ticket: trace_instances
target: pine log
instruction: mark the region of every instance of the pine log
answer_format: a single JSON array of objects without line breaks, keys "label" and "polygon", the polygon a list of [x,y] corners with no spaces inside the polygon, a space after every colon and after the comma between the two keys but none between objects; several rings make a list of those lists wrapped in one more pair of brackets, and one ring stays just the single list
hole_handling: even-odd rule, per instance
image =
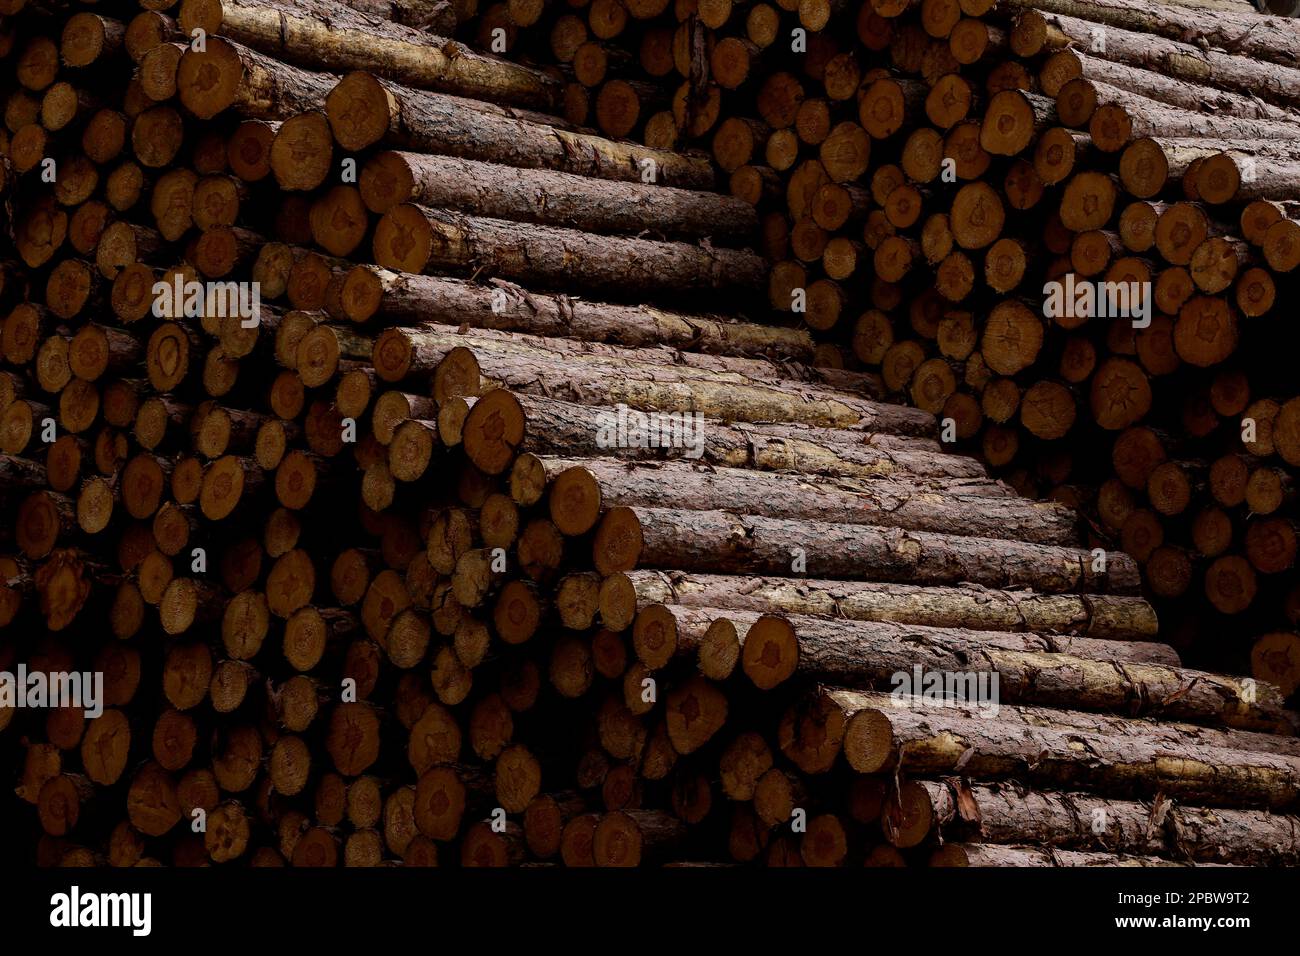
[{"label": "pine log", "polygon": [[658,365],[637,366],[612,360],[566,361],[564,376],[551,375],[558,363],[550,357],[538,358],[513,348],[482,349],[487,340],[480,340],[476,354],[464,348],[466,337],[427,329],[401,331],[402,347],[393,346],[393,336],[378,337],[373,360],[378,376],[385,381],[399,381],[410,375],[429,375],[458,347],[477,361],[477,366],[489,383],[524,393],[568,397],[588,404],[599,403],[611,408],[620,403],[637,408],[697,413],[730,421],[785,422],[868,430],[912,437],[930,434],[934,419],[920,411],[875,403],[857,396],[812,385],[754,383],[734,374],[700,374],[694,370]]},{"label": "pine log", "polygon": [[[951,783],[924,782],[935,823],[956,835],[966,831],[994,844],[1027,844],[1042,847],[1137,854],[1187,861],[1249,865],[1291,865],[1300,855],[1295,818],[1254,810],[1213,809],[1180,805],[1162,798],[1146,803],[1110,799],[1090,794],[1031,790],[1012,784],[980,784],[955,788]],[[969,819],[956,809],[963,798],[974,802],[968,809]]]},{"label": "pine log", "polygon": [[325,105],[336,140],[345,150],[358,151],[382,141],[392,148],[457,156],[520,168],[547,169],[629,182],[651,181],[686,189],[711,189],[716,178],[711,164],[701,157],[645,148],[525,120],[508,111],[500,113],[482,109],[475,102],[380,81],[367,73],[357,72],[344,77],[328,94]]},{"label": "pine log", "polygon": [[597,570],[606,574],[646,566],[690,571],[750,574],[787,574],[793,562],[806,563],[807,574],[858,580],[902,581],[930,585],[968,582],[989,587],[1023,586],[1050,592],[1077,590],[1129,593],[1137,586],[1138,570],[1131,558],[1119,553],[1106,554],[1106,571],[1095,571],[1091,552],[1059,547],[851,525],[730,515],[723,512],[640,508],[612,510],[605,516],[594,541]]},{"label": "pine log", "polygon": [[[998,591],[980,587],[958,588],[928,588],[913,585],[824,580],[704,575],[644,570],[628,572],[627,579],[638,607],[653,603],[741,609],[763,613],[809,615],[860,621],[890,621],[901,624],[991,631],[1034,632],[1117,640],[1148,640],[1156,636],[1156,616],[1148,604],[1142,599],[1107,595],[1058,595],[1019,591]],[[607,603],[602,594],[601,616],[605,618]]]},{"label": "pine log", "polygon": [[[1257,698],[1243,681],[1169,665],[1171,651],[1163,645],[1131,645],[1080,638],[1063,638],[1026,634],[1022,645],[1015,645],[1020,636],[996,637],[997,632],[970,632],[882,622],[853,622],[789,616],[799,640],[799,671],[826,683],[843,684],[861,680],[881,684],[919,664],[927,672],[960,673],[997,673],[1000,700],[1106,712],[1155,713],[1174,719],[1269,731],[1287,724],[1281,696],[1272,685],[1261,685]],[[731,612],[737,623],[747,623],[746,612]]]},{"label": "pine log", "polygon": [[337,81],[331,75],[314,73],[284,64],[246,47],[219,37],[211,37],[202,52],[191,48],[182,57],[177,70],[177,85],[180,102],[199,119],[209,119],[233,107],[245,118],[270,120],[283,119],[295,114],[319,108]]},{"label": "pine log", "polygon": [[373,70],[397,81],[501,103],[551,109],[560,102],[561,86],[555,79],[535,69],[485,55],[459,43],[338,5],[314,4],[303,1],[255,4],[246,0],[203,0],[204,23],[191,23],[187,8],[182,8],[181,25],[187,32],[198,26],[288,62],[314,69],[338,73],[355,70]]},{"label": "pine log", "polygon": [[1093,37],[1098,34],[1104,39],[1104,57],[1194,83],[1215,86],[1236,92],[1255,95],[1279,105],[1300,106],[1300,68],[1264,62],[1249,56],[1202,49],[1194,44],[1157,37],[1147,33],[1098,25],[1066,15],[1051,14],[1048,20],[1071,40],[1089,49],[1094,49]]},{"label": "pine log", "polygon": [[1249,119],[1292,122],[1297,118],[1295,110],[1274,105],[1252,96],[1183,81],[1158,72],[1130,66],[1072,48],[1055,53],[1052,61],[1066,78],[1056,93],[1061,121],[1067,125],[1077,126],[1085,124],[1098,104],[1092,87],[1086,84],[1075,87],[1077,96],[1060,96],[1071,80],[1080,77],[1192,112]]},{"label": "pine log", "polygon": [[[700,427],[703,447],[698,461],[717,466],[863,478],[914,475],[920,477],[965,479],[980,478],[984,473],[978,463],[965,457],[940,455],[918,448],[888,446],[884,436],[862,436],[858,442],[846,442],[822,429],[772,425],[758,426],[702,418]],[[598,408],[534,395],[518,395],[528,422],[522,450],[538,453],[595,456],[609,455],[626,459],[691,457],[692,450],[684,446],[661,448],[637,441],[611,444],[600,440],[602,427],[609,431],[609,417]],[[983,494],[994,489],[981,486]]]},{"label": "pine log", "polygon": [[890,766],[915,774],[961,773],[975,779],[1016,779],[1125,797],[1151,797],[1163,792],[1172,798],[1218,806],[1285,808],[1295,804],[1300,763],[1295,758],[1186,743],[1174,751],[1148,738],[1128,740],[1045,724],[1027,729],[992,718],[964,715],[961,709],[928,705],[923,702],[895,704],[895,698],[834,690],[822,699],[835,717],[847,761],[858,772],[875,772]]},{"label": "pine log", "polygon": [[1296,37],[1285,18],[1265,16],[1243,7],[1204,9],[1180,3],[1147,3],[1137,7],[1118,0],[1011,0],[1009,6],[1065,15],[1136,32],[1220,49],[1230,53],[1300,68],[1300,37]]},{"label": "pine log", "polygon": [[761,259],[751,253],[632,238],[594,236],[574,230],[469,216],[404,203],[386,213],[374,230],[374,256],[379,265],[396,271],[418,273],[443,270],[485,272],[511,280],[551,287],[593,291],[619,298],[634,299],[675,290],[690,292],[752,289],[759,286],[766,269]]},{"label": "pine log", "polygon": [[1098,105],[1090,117],[1088,128],[1096,148],[1108,152],[1117,151],[1136,138],[1146,136],[1219,138],[1233,140],[1264,140],[1289,141],[1297,138],[1294,122],[1240,118],[1235,115],[1213,115],[1193,112],[1163,105],[1144,96],[1109,86],[1099,81],[1078,79],[1065,84],[1059,99],[1081,97]]},{"label": "pine log", "polygon": [[1075,513],[1062,506],[980,494],[977,486],[970,495],[965,487],[979,482],[913,479],[901,484],[884,478],[857,481],[847,478],[813,483],[801,477],[731,468],[695,465],[689,462],[655,463],[625,463],[606,460],[561,458],[545,462],[548,472],[581,469],[591,480],[599,503],[607,507],[628,506],[668,508],[686,499],[693,508],[775,518],[872,525],[1061,545],[1078,544]]},{"label": "pine log", "polygon": [[812,358],[811,339],[802,331],[735,321],[721,315],[696,315],[662,310],[649,305],[616,305],[573,300],[562,294],[536,292],[499,280],[487,286],[456,279],[396,273],[370,266],[357,266],[347,274],[341,293],[344,310],[353,322],[365,322],[377,315],[394,324],[416,325],[427,321],[552,337],[565,336],[591,342],[607,342],[633,348],[661,346],[717,355],[730,354],[801,361]]},{"label": "pine log", "polygon": [[601,233],[661,234],[666,237],[709,237],[721,243],[736,244],[750,238],[757,229],[757,216],[748,203],[710,193],[686,191],[658,185],[619,184],[568,173],[508,167],[469,159],[387,151],[372,158],[362,171],[359,182],[363,199],[372,212],[384,213],[401,203],[409,202],[498,219],[543,224]]},{"label": "pine log", "polygon": [[[1029,846],[1012,846],[952,843],[934,852],[930,858],[929,866],[994,867],[1163,867],[1189,866],[1193,864],[1146,856],[1127,855],[1104,852],[1087,852],[1044,848]],[[1219,864],[1199,864],[1205,866],[1214,866]]]}]

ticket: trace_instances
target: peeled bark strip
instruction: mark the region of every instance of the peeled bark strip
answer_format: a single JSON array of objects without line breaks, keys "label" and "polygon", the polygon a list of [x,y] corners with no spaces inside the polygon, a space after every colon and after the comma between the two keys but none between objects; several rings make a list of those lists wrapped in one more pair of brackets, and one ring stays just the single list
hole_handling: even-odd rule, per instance
[{"label": "peeled bark strip", "polygon": [[626,299],[672,291],[734,291],[759,287],[766,270],[764,262],[752,253],[620,237],[598,237],[574,230],[474,217],[404,203],[386,213],[374,230],[374,255],[379,265],[398,271],[414,273],[444,270],[486,272],[503,278],[558,288],[577,288]]},{"label": "peeled bark strip", "polygon": [[544,224],[600,233],[656,233],[672,237],[710,237],[722,243],[738,244],[752,237],[758,227],[754,207],[740,200],[711,193],[680,190],[659,185],[621,184],[574,174],[537,169],[522,169],[460,158],[413,153],[385,152],[373,157],[361,172],[359,183],[363,199],[373,212],[384,213],[407,202],[504,220]]},{"label": "peeled bark strip", "polygon": [[[415,325],[430,321],[504,331],[517,331],[542,336],[567,336],[586,341],[605,342],[633,348],[664,346],[708,354],[754,356],[806,361],[812,357],[812,343],[805,331],[734,321],[722,316],[696,315],[659,309],[653,306],[594,303],[557,293],[526,290],[500,280],[487,286],[452,278],[395,273],[372,266],[358,266],[349,273],[342,289],[343,306],[351,320],[362,323],[377,315],[392,323]],[[493,301],[505,299],[504,309],[493,309]]]},{"label": "peeled bark strip", "polygon": [[1027,844],[1045,848],[1141,854],[1182,861],[1260,866],[1293,865],[1300,857],[1300,819],[1254,810],[1216,809],[1184,806],[1158,797],[1151,804],[1105,798],[1085,793],[1062,793],[1027,789],[1013,784],[976,784],[960,791],[973,800],[977,818],[967,821],[960,813],[944,814],[957,806],[951,784],[920,782],[930,797],[934,820],[950,838],[968,833],[994,844]]},{"label": "peeled bark strip", "polygon": [[1125,797],[1150,797],[1162,793],[1172,798],[1219,806],[1284,808],[1293,805],[1300,794],[1300,760],[1265,753],[1224,749],[1187,743],[1175,749],[1147,738],[1129,740],[1047,725],[1027,729],[992,717],[965,716],[960,709],[928,706],[923,702],[897,707],[889,697],[830,690],[829,705],[835,714],[846,759],[856,771],[868,773],[895,767],[910,774],[959,774],[979,780],[1014,779],[1061,788],[1085,788],[1099,793]]},{"label": "peeled bark strip", "polygon": [[638,604],[661,603],[840,618],[859,621],[891,621],[899,624],[1082,636],[1096,639],[1139,640],[1155,638],[1158,626],[1152,608],[1141,598],[1100,595],[1039,594],[1025,591],[996,591],[981,587],[957,588],[927,588],[913,585],[768,577],[745,577],[642,570],[626,574]]},{"label": "peeled bark strip", "polygon": [[546,463],[549,469],[582,468],[595,479],[606,506],[672,507],[685,500],[694,508],[777,518],[863,524],[1063,545],[1079,543],[1075,513],[1056,504],[964,492],[965,481],[911,481],[905,484],[882,479],[859,481],[848,479],[807,481],[803,477],[680,463],[626,463],[597,459],[561,459]]},{"label": "peeled bark strip", "polygon": [[465,45],[333,4],[308,4],[301,0],[285,3],[252,3],[245,0],[205,0],[210,19],[209,30],[292,63],[323,71],[371,70],[401,82],[507,104],[552,109],[558,105],[562,88],[556,80],[529,67],[483,55]]},{"label": "peeled bark strip", "polygon": [[629,182],[653,181],[685,189],[712,189],[716,175],[706,158],[616,142],[591,134],[562,129],[503,113],[481,109],[472,101],[383,82],[364,72],[355,72],[345,77],[331,90],[324,104],[337,141],[347,150],[358,151],[383,140],[389,147],[477,159],[520,168],[548,169]]},{"label": "peeled bark strip", "polygon": [[1050,592],[1078,590],[1129,594],[1137,588],[1138,570],[1131,558],[1121,553],[1108,553],[1105,571],[1096,571],[1091,552],[1068,548],[863,526],[730,515],[723,512],[636,508],[611,511],[635,526],[631,539],[617,538],[620,546],[601,556],[601,535],[596,540],[598,571],[632,570],[639,556],[640,565],[689,571],[753,574],[788,574],[794,561],[804,558],[808,574],[858,580],[900,581],[932,585],[970,583],[993,587],[1023,586]]}]

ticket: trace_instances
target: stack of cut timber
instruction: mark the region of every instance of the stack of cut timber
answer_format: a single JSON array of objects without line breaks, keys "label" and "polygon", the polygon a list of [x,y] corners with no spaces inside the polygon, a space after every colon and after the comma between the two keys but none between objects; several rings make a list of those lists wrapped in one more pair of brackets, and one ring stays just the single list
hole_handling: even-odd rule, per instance
[{"label": "stack of cut timber", "polygon": [[[743,863],[778,865],[1147,865],[1296,863],[1300,745],[1279,687],[1186,667],[1160,636],[1133,558],[1085,542],[1074,508],[1026,498],[938,440],[932,412],[884,402],[889,384],[875,371],[818,365],[807,329],[740,320],[767,283],[753,205],[716,191],[708,157],[604,137],[570,116],[562,73],[487,52],[513,11],[352,0],[342,10],[307,0],[25,9],[7,4],[5,187],[13,212],[4,246],[0,445],[0,670],[102,673],[104,712],[0,706],[0,765],[13,771],[0,816],[39,865],[302,866]],[[431,31],[454,15],[462,38],[488,37],[483,53]],[[609,33],[626,7],[592,2],[591,23]],[[933,679],[983,694],[935,700]]]},{"label": "stack of cut timber", "polygon": [[[1300,340],[1285,312],[1300,288],[1300,37],[1295,20],[1259,14],[1248,4],[1043,0],[879,0],[846,7],[825,1],[502,4],[483,10],[472,33],[485,45],[499,26],[512,55],[563,76],[568,118],[652,144],[707,147],[735,194],[759,210],[771,308],[811,330],[818,364],[879,372],[888,397],[933,413],[945,423],[941,438],[975,454],[1020,491],[1083,508],[1096,545],[1123,548],[1140,562],[1144,589],[1189,661],[1275,681],[1290,694],[1300,685],[1300,585],[1296,585],[1300,400],[1290,359]],[[1137,325],[1097,297],[1095,282],[1136,292]],[[1047,283],[1058,283],[1072,309],[1048,304]],[[671,103],[659,103],[665,82],[675,87]]]}]

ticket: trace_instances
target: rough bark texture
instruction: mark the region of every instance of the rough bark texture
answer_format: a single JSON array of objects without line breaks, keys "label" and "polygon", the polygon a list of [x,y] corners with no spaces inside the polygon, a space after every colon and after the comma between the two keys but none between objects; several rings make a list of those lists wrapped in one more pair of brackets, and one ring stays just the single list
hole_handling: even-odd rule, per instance
[{"label": "rough bark texture", "polygon": [[[949,839],[971,835],[993,844],[1028,844],[1036,847],[1146,855],[1176,860],[1244,865],[1293,865],[1300,856],[1300,819],[1260,811],[1182,806],[1162,797],[1147,803],[1110,799],[1085,793],[1061,793],[1031,790],[1012,784],[961,786],[926,781],[921,784],[931,797],[936,822]],[[945,820],[940,810],[954,810],[962,796],[973,798],[975,816],[968,818],[957,811]]]},{"label": "rough bark texture", "polygon": [[327,110],[336,139],[345,149],[359,150],[383,140],[390,147],[483,160],[522,168],[549,169],[629,182],[641,182],[651,169],[657,182],[685,189],[710,189],[715,181],[711,165],[702,158],[627,144],[479,109],[474,102],[379,81],[365,73],[350,74],[328,94]]},{"label": "rough bark texture", "polygon": [[790,616],[800,643],[800,669],[819,680],[836,685],[859,679],[880,685],[918,665],[928,673],[997,673],[1000,698],[1011,703],[1031,703],[1103,712],[1152,713],[1173,719],[1219,724],[1245,729],[1273,730],[1286,726],[1286,714],[1276,689],[1265,685],[1257,699],[1251,700],[1252,689],[1240,680],[1178,668],[1168,647],[1026,634],[1022,643],[990,632],[979,633],[876,622],[846,622]]},{"label": "rough bark texture", "polygon": [[1090,552],[1054,546],[1030,546],[987,539],[829,523],[730,515],[724,512],[636,508],[642,537],[641,563],[645,566],[690,571],[754,574],[786,574],[803,553],[808,574],[859,580],[897,581],[926,584],[956,584],[967,582],[992,587],[1024,586],[1051,592],[1074,590],[1131,593],[1137,586],[1136,567],[1125,554],[1108,554],[1107,572],[1095,572]]},{"label": "rough bark texture", "polygon": [[527,290],[501,279],[486,286],[452,278],[395,273],[372,266],[359,266],[350,273],[343,290],[344,307],[353,321],[364,322],[376,315],[390,323],[413,325],[429,322],[555,337],[563,334],[582,341],[603,342],[634,348],[661,346],[707,354],[750,356],[805,362],[812,357],[812,342],[805,331],[737,321],[722,315],[698,315],[659,309],[653,306],[590,302],[558,294]]},{"label": "rough bark texture", "polygon": [[[758,427],[702,418],[703,448],[697,461],[716,466],[859,478],[916,476],[937,478],[982,479],[983,472],[971,459],[941,455],[907,443],[911,440],[864,434],[857,442],[843,442],[825,434],[823,430],[795,425]],[[522,450],[543,454],[576,454],[636,460],[689,458],[695,452],[684,446],[662,448],[631,441],[624,446],[599,440],[603,426],[608,431],[611,416],[599,408],[535,395],[518,396],[529,423]],[[979,490],[991,495],[999,488],[981,481]]]},{"label": "rough bark texture", "polygon": [[1188,43],[1203,42],[1232,54],[1260,59],[1300,68],[1300,39],[1286,18],[1260,15],[1243,8],[1228,11],[1223,9],[1203,10],[1183,5],[1159,3],[1127,4],[1119,0],[1014,0],[1008,5],[1070,16],[1146,34],[1152,34]]},{"label": "rough bark texture", "polygon": [[646,233],[670,237],[708,237],[721,243],[737,245],[753,237],[758,225],[753,206],[729,197],[662,186],[620,183],[550,170],[521,169],[462,158],[386,151],[371,159],[360,175],[361,192],[372,211],[382,213],[400,203],[409,202],[486,217],[564,227],[598,233]]},{"label": "rough bark texture", "polygon": [[560,84],[540,71],[483,55],[465,45],[357,11],[331,4],[309,5],[299,0],[281,5],[240,0],[220,0],[221,15],[218,32],[272,56],[310,68],[332,72],[370,70],[400,82],[506,104],[551,109],[559,103]]},{"label": "rough bark texture", "polygon": [[783,613],[867,621],[890,621],[901,624],[1082,636],[1099,639],[1142,640],[1156,636],[1156,621],[1149,605],[1143,599],[1105,595],[1059,595],[1017,591],[999,591],[981,587],[929,588],[909,585],[825,580],[690,574],[647,570],[628,573],[639,602],[742,609],[767,613]]},{"label": "rough bark texture", "polygon": [[1150,797],[1159,793],[1212,806],[1231,806],[1283,808],[1296,804],[1300,760],[1265,753],[1222,749],[1188,743],[1174,751],[1147,738],[1126,740],[1047,725],[1029,729],[1007,725],[999,719],[961,716],[956,710],[919,704],[910,708],[891,704],[857,711],[860,701],[847,692],[831,692],[855,715],[844,737],[844,749],[861,773],[894,766],[911,774],[959,773],[975,779],[1018,779],[1061,788],[1084,788],[1108,795]]},{"label": "rough bark texture", "polygon": [[381,266],[405,272],[473,272],[556,289],[569,288],[631,300],[674,292],[736,292],[753,289],[765,275],[763,261],[751,253],[623,237],[599,237],[575,230],[472,216],[405,204],[388,212],[374,230],[374,257]]},{"label": "rough bark texture", "polygon": [[[1009,497],[981,493],[982,481],[912,479],[899,483],[886,479],[814,479],[684,463],[627,463],[582,459],[560,459],[554,463],[555,468],[582,467],[596,478],[604,504],[664,508],[687,500],[693,508],[778,518],[893,527],[1063,545],[1079,544],[1076,517],[1066,508]],[[616,431],[606,422],[606,431]]]},{"label": "rough bark texture", "polygon": [[1253,57],[1202,49],[1192,44],[1111,27],[1100,27],[1067,15],[1053,14],[1048,19],[1072,40],[1088,48],[1095,30],[1100,29],[1105,37],[1105,57],[1148,69],[1190,82],[1219,87],[1240,93],[1253,94],[1280,105],[1300,106],[1300,69],[1261,61]]}]

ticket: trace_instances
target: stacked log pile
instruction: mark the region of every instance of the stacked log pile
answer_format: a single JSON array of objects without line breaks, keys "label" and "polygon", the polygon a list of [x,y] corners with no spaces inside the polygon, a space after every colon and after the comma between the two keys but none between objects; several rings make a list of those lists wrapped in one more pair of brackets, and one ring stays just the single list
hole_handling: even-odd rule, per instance
[{"label": "stacked log pile", "polygon": [[[1188,660],[1278,682],[1290,692],[1300,684],[1300,591],[1295,574],[1300,408],[1291,359],[1299,342],[1285,312],[1296,297],[1300,244],[1300,45],[1294,20],[1258,14],[1248,4],[1086,0],[880,0],[856,4],[701,0],[679,3],[569,4],[499,4],[482,12],[472,32],[485,45],[499,26],[511,55],[559,66],[569,118],[650,143],[708,148],[736,194],[760,212],[772,309],[812,330],[821,364],[880,372],[888,396],[933,413],[949,425],[945,436],[1026,494],[1068,502],[1088,513],[1096,545],[1122,548],[1140,560],[1145,591]],[[1134,324],[1099,304],[1046,308],[1048,282],[1060,283],[1070,303],[1081,285],[1104,282],[1140,289],[1149,308]],[[668,105],[655,96],[667,84],[676,88]]]},{"label": "stacked log pile", "polygon": [[[45,9],[7,2],[3,35],[13,82],[6,104],[0,490],[3,522],[0,671],[102,673],[104,712],[0,706],[0,760],[15,788],[0,810],[38,865],[297,866],[760,863],[771,865],[1144,865],[1296,863],[1300,746],[1279,686],[1188,668],[1160,637],[1133,558],[1087,541],[1069,504],[1028,500],[938,439],[932,412],[890,403],[887,375],[820,363],[808,329],[755,321],[768,278],[754,205],[717,191],[709,157],[618,138],[597,98],[598,133],[573,111],[567,77],[491,51],[494,29],[517,14],[413,0],[351,0],[343,10],[306,0]],[[926,684],[936,674],[991,693],[937,702]],[[609,31],[626,7],[592,3],[590,25]],[[439,35],[454,19],[482,51]],[[639,105],[652,89],[626,80]]]}]

